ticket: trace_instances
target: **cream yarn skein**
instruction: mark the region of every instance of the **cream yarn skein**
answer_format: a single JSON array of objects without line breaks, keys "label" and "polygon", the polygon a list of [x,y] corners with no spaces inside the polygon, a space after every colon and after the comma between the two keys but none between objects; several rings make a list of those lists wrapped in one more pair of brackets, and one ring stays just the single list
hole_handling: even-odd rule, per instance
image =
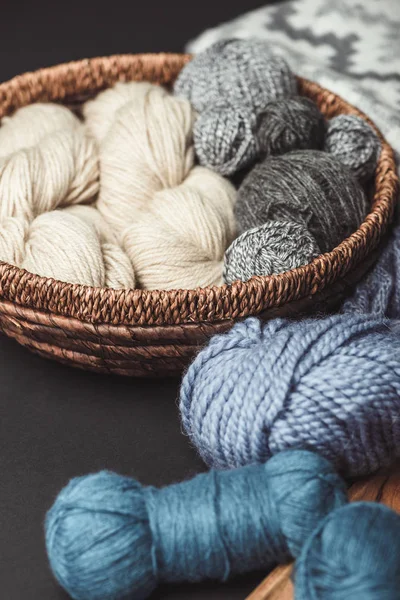
[{"label": "cream yarn skein", "polygon": [[[205,168],[193,167],[194,161],[192,134],[195,112],[187,100],[171,96],[162,88],[152,85],[144,89],[142,84],[137,84],[137,96],[121,107],[119,90],[114,102],[109,92],[106,102],[99,97],[99,104],[95,112],[93,100],[90,111],[86,111],[88,128],[94,130],[90,120],[93,115],[100,121],[98,109],[112,104],[116,108],[115,119],[100,145],[101,189],[97,205],[99,210],[118,232],[123,247],[132,261],[139,285],[147,289],[162,289],[185,288],[222,284],[223,253],[235,235],[235,224],[233,208],[237,192],[227,180]],[[129,95],[135,87],[131,84]]]},{"label": "cream yarn skein", "polygon": [[94,141],[85,135],[85,130],[81,127],[67,130],[60,130],[43,138],[38,145],[22,149],[0,159],[0,196],[3,200],[0,204],[0,222],[6,217],[17,217],[31,220],[42,213],[70,204],[93,201],[99,189],[99,178],[98,157]]},{"label": "cream yarn skein", "polygon": [[[235,235],[234,207],[236,192],[231,183],[219,175],[203,167],[195,167],[192,134],[195,113],[188,100],[175,98],[161,87],[147,83],[119,84],[84,106],[85,123],[81,124],[73,114],[60,106],[38,105],[22,109],[6,120],[0,139],[0,196],[5,199],[0,206],[0,258],[37,274],[63,281],[98,287],[134,288],[136,274],[138,284],[148,289],[193,287],[222,284],[223,255]],[[99,191],[99,163],[101,168],[101,188],[97,203],[92,205]]]},{"label": "cream yarn skein", "polygon": [[88,133],[100,144],[108,132],[116,117],[118,110],[124,106],[130,101],[139,99],[141,95],[145,96],[149,90],[156,86],[148,82],[118,82],[113,87],[106,90],[97,95],[95,99],[87,101],[83,107],[83,114],[85,119],[85,123]]},{"label": "cream yarn skein", "polygon": [[135,287],[135,278],[130,260],[116,242],[113,234],[96,209],[92,207],[76,205],[67,209],[47,212],[39,216],[31,224],[26,220],[12,217],[4,220],[0,228],[0,259],[39,275],[73,283],[119,289],[127,289]]},{"label": "cream yarn skein", "polygon": [[[138,212],[146,206],[158,191],[180,185],[193,166],[194,158],[194,151],[192,143],[192,131],[195,114],[188,100],[174,98],[164,89],[155,85],[150,85],[145,88],[137,82],[135,89],[138,95],[117,109],[113,123],[100,146],[100,158],[101,188],[97,207],[107,221],[119,234],[138,218]],[[99,106],[105,105],[99,94]],[[87,127],[92,127],[89,120]]]},{"label": "cream yarn skein", "polygon": [[101,250],[99,238],[94,227],[89,225],[85,221],[74,215],[62,210],[58,210],[41,214],[30,224],[29,235],[25,245],[25,255],[21,267],[31,272],[63,281],[93,286],[102,286],[105,280],[105,270]]},{"label": "cream yarn skein", "polygon": [[[93,201],[99,190],[98,154],[96,143],[86,135],[85,128],[68,108],[50,104],[37,104],[22,108],[9,118],[3,119],[0,131],[0,230],[0,259],[40,275],[74,283],[102,286],[109,280],[109,284],[119,288],[134,284],[133,271],[128,259],[121,249],[122,260],[112,244],[110,249],[93,225],[72,214],[54,209],[79,203]],[[111,268],[110,263],[117,263],[117,268]]]},{"label": "cream yarn skein", "polygon": [[159,289],[192,288],[223,284],[223,265],[224,251],[234,238],[236,226],[233,209],[236,198],[236,191],[229,181],[214,172],[203,167],[195,167],[180,186],[158,192],[142,216],[125,231],[122,242],[125,249],[135,267],[135,272],[140,285],[146,289]]},{"label": "cream yarn skein", "polygon": [[110,287],[117,289],[134,287],[134,277],[132,267],[128,258],[113,240],[105,225],[100,235],[99,223],[96,209],[89,207],[77,206],[72,209],[50,211],[40,215],[29,224],[26,220],[11,218],[6,219],[0,228],[0,255],[1,259],[39,275],[73,283],[98,287]]},{"label": "cream yarn skein", "polygon": [[28,235],[29,225],[28,221],[24,219],[20,219],[13,217],[7,217],[0,224],[0,260],[16,266],[21,266],[25,253],[25,241]]},{"label": "cream yarn skein", "polygon": [[98,236],[105,269],[105,277],[104,286],[117,289],[131,289],[135,287],[135,277],[132,265],[130,259],[118,243],[115,234],[103,218],[98,210],[92,206],[80,205],[75,205],[67,208],[63,211],[77,216],[90,225],[94,227]]},{"label": "cream yarn skein", "polygon": [[11,116],[6,116],[1,120],[0,135],[0,156],[4,157],[17,151],[23,148],[28,148],[35,145],[39,142],[47,135],[55,132],[59,130],[67,130],[82,126],[79,120],[68,108],[61,105],[50,103],[36,103],[20,108]]}]

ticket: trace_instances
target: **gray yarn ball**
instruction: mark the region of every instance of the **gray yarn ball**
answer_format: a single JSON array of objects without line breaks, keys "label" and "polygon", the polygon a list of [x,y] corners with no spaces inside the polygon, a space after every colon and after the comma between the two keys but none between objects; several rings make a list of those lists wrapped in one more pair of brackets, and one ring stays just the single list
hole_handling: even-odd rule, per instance
[{"label": "gray yarn ball", "polygon": [[231,175],[252,163],[257,157],[259,152],[255,132],[257,121],[255,113],[243,106],[219,105],[221,106],[211,106],[200,114],[194,126],[194,146],[200,164],[216,171],[225,176]]},{"label": "gray yarn ball", "polygon": [[358,228],[368,212],[368,203],[363,188],[351,171],[335,158],[325,152],[317,150],[301,150],[278,156],[268,158],[254,167],[246,177],[239,189],[235,210],[239,231],[243,232],[272,220],[294,221],[303,224],[315,239],[322,253],[331,250]]},{"label": "gray yarn ball", "polygon": [[260,226],[253,228],[245,232],[234,241],[225,252],[224,263],[224,282],[230,284],[237,280],[247,281],[254,275],[264,276],[282,273],[311,262],[320,252],[315,240],[302,224],[284,221],[270,221]]},{"label": "gray yarn ball", "polygon": [[279,97],[286,97],[297,93],[297,80],[284,59],[272,53],[270,45],[261,40],[253,39],[231,39],[218,41],[204,51],[196,55],[181,71],[175,83],[174,90],[175,94],[186,97],[192,104],[197,111],[201,112],[210,106],[226,102],[251,108],[257,111],[264,108],[269,101]]},{"label": "gray yarn ball", "polygon": [[327,132],[325,141],[324,150],[332,154],[344,164],[352,170],[359,179],[365,181],[371,177],[375,171],[381,147],[380,141],[377,135],[370,125],[362,118],[352,115],[340,115],[331,119],[328,123]]},{"label": "gray yarn ball", "polygon": [[285,99],[280,99],[270,102],[259,117],[257,136],[260,152],[266,155],[277,155],[299,149],[322,149],[324,142],[326,127],[325,119],[315,103],[306,97],[294,97]]}]

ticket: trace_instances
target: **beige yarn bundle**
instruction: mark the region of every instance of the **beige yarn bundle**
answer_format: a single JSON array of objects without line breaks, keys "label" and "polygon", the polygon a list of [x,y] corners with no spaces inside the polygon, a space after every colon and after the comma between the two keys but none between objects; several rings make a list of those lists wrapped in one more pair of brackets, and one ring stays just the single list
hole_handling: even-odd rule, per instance
[{"label": "beige yarn bundle", "polygon": [[40,275],[63,281],[99,287],[132,288],[136,285],[149,289],[187,288],[222,284],[224,252],[235,236],[234,204],[237,192],[225,178],[203,167],[195,166],[192,132],[196,116],[188,100],[175,98],[161,87],[148,83],[121,83],[99,95],[84,106],[84,123],[67,108],[54,104],[36,104],[19,109],[15,114],[2,120],[0,134],[0,259]]},{"label": "beige yarn bundle", "polygon": [[222,284],[223,252],[235,236],[235,222],[233,210],[236,194],[234,187],[226,179],[204,168],[194,167],[194,151],[192,141],[193,124],[196,116],[189,102],[172,96],[163,88],[146,83],[118,84],[114,89],[108,90],[86,105],[84,112],[88,129],[95,136],[100,148],[101,187],[97,207],[107,222],[111,224],[132,262],[139,285],[147,289],[162,289],[185,288]]},{"label": "beige yarn bundle", "polygon": [[54,104],[35,104],[20,109],[12,117],[4,118],[0,130],[0,259],[46,277],[52,277],[59,280],[95,286],[108,286],[117,288],[134,287],[133,269],[127,256],[118,245],[113,234],[105,224],[101,225],[102,218],[96,209],[79,205],[95,201],[99,188],[99,175],[98,154],[95,142],[87,135],[84,127],[76,116],[68,109]]}]

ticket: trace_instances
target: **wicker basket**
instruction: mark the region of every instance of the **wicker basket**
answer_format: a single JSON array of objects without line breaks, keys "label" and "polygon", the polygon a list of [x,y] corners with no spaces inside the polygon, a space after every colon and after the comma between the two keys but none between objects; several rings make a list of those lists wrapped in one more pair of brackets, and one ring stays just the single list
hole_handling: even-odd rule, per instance
[{"label": "wicker basket", "polygon": [[[191,290],[157,291],[100,289],[61,282],[35,275],[5,263],[0,263],[0,327],[3,332],[38,354],[72,365],[96,371],[139,376],[178,374],[184,368],[198,349],[212,334],[226,330],[237,320],[254,314],[268,319],[276,316],[323,312],[335,307],[376,258],[393,216],[398,182],[392,148],[382,139],[383,144],[375,181],[375,192],[371,211],[359,229],[331,252],[318,257],[310,264],[277,276],[255,277],[247,282],[236,282],[230,286]],[[157,55],[125,55],[79,61],[25,74],[0,85],[0,118],[20,107],[38,101],[58,101],[70,106],[76,105],[119,80],[147,80],[165,84],[173,82],[182,66],[191,58],[187,55],[161,54]],[[344,113],[366,116],[339,97],[312,82],[298,78],[301,93],[313,99],[328,118]]]}]

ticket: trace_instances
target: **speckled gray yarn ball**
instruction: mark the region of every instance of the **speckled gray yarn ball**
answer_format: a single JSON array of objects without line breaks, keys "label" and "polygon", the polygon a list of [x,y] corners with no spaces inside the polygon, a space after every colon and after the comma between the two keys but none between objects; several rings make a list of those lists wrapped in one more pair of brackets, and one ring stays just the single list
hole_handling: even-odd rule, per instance
[{"label": "speckled gray yarn ball", "polygon": [[226,102],[248,107],[258,111],[264,108],[270,100],[280,97],[285,97],[296,94],[297,88],[297,80],[284,59],[272,53],[270,45],[261,40],[253,39],[231,39],[219,41],[195,56],[181,71],[175,83],[174,90],[175,94],[186,97],[192,104],[197,111],[201,112],[210,106]]},{"label": "speckled gray yarn ball", "polygon": [[232,106],[224,104],[219,106],[211,106],[200,114],[194,126],[194,143],[196,154],[201,165],[208,167],[225,176],[232,175],[253,162],[257,157],[259,152],[255,133],[257,122],[255,113],[243,106]]},{"label": "speckled gray yarn ball", "polygon": [[254,167],[246,177],[239,189],[235,210],[239,231],[243,232],[272,220],[294,221],[303,224],[315,239],[321,251],[325,252],[332,249],[357,229],[367,214],[368,204],[363,188],[352,172],[335,158],[325,152],[317,150],[300,150],[274,157],[269,157]]},{"label": "speckled gray yarn ball", "polygon": [[225,253],[224,262],[224,282],[230,284],[237,280],[247,281],[254,275],[264,276],[282,273],[311,262],[320,252],[316,241],[302,224],[284,221],[270,221],[260,226],[253,228],[245,232],[232,243]]},{"label": "speckled gray yarn ball", "polygon": [[380,141],[377,135],[370,125],[362,118],[352,115],[340,115],[331,119],[328,123],[327,132],[325,141],[324,150],[332,154],[344,164],[351,169],[360,180],[366,181],[373,175],[376,168],[381,146]]},{"label": "speckled gray yarn ball", "polygon": [[315,103],[306,97],[296,97],[280,99],[270,102],[259,117],[257,139],[261,154],[268,155],[277,155],[299,149],[322,149],[324,142],[326,127],[325,119]]}]

